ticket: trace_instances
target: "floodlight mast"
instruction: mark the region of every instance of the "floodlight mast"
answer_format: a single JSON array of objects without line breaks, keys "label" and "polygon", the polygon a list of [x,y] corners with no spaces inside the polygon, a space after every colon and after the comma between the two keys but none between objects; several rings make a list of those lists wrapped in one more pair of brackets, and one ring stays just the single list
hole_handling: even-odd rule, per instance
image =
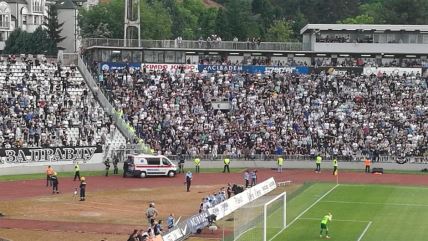
[{"label": "floodlight mast", "polygon": [[[141,4],[140,1],[142,0],[125,0],[125,4],[124,25],[124,47],[141,47],[141,35],[140,12],[141,12],[140,8]],[[135,29],[137,33],[137,39],[138,43],[133,43],[133,40],[135,40]]]}]

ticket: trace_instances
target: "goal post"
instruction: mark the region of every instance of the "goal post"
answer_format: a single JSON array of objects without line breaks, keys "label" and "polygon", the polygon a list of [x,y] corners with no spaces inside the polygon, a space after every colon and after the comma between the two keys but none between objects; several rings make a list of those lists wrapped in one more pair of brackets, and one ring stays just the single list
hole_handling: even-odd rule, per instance
[{"label": "goal post", "polygon": [[264,204],[263,233],[263,241],[270,241],[276,235],[284,230],[286,226],[286,192],[283,192],[271,200]]},{"label": "goal post", "polygon": [[280,194],[275,196],[265,196],[245,205],[234,212],[233,217],[234,222],[233,233],[233,241],[269,241],[286,227],[286,191]]}]

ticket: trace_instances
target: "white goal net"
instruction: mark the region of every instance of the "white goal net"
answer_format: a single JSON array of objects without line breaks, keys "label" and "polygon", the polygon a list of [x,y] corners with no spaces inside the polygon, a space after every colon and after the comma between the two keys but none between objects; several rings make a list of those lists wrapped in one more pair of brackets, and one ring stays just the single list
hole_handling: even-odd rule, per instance
[{"label": "white goal net", "polygon": [[286,192],[276,196],[264,196],[240,208],[234,212],[234,218],[233,241],[269,241],[286,227]]}]

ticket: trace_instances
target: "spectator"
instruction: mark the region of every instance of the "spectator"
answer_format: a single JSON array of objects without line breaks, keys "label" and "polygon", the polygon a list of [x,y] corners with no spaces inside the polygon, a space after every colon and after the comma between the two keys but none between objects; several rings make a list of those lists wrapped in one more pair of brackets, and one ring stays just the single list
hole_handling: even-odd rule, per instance
[{"label": "spectator", "polygon": [[151,203],[150,202],[149,207],[146,211],[146,215],[149,226],[150,225],[154,223],[155,219],[158,215],[158,212],[155,207],[155,203]]},{"label": "spectator", "polygon": [[110,120],[88,89],[80,73],[75,67],[65,67],[55,63],[50,63],[25,57],[21,61],[12,56],[8,59],[7,65],[0,65],[0,74],[5,78],[1,85],[0,108],[0,147],[8,148],[50,147],[63,146],[94,145],[104,144],[104,136],[109,133]]},{"label": "spectator", "polygon": [[58,187],[59,182],[58,179],[57,174],[55,171],[51,177],[52,187],[53,189],[52,194],[59,194]]},{"label": "spectator", "polygon": [[130,235],[127,241],[139,241],[138,238],[138,230],[136,229],[134,229],[133,233]]},{"label": "spectator", "polygon": [[172,229],[175,225],[174,213],[173,215],[172,213],[168,216],[167,221],[167,223],[168,229]]},{"label": "spectator", "polygon": [[[337,156],[341,160],[350,160],[357,156],[368,154],[385,155],[395,155],[399,153],[422,156],[426,152],[427,140],[427,79],[416,73],[404,75],[356,75],[323,73],[310,75],[297,75],[292,73],[256,74],[234,74],[226,72],[209,75],[194,73],[151,72],[146,74],[141,73],[132,75],[130,84],[124,88],[116,77],[108,78],[107,85],[114,97],[114,104],[123,111],[125,120],[133,126],[137,135],[153,148],[163,154],[172,155],[186,154],[196,156],[211,155],[215,157],[221,155],[242,156],[246,158],[269,155],[276,152],[276,148],[280,145],[284,156],[301,155],[314,155],[319,152]],[[225,110],[216,110],[211,103],[219,101],[229,102],[232,108]]]}]

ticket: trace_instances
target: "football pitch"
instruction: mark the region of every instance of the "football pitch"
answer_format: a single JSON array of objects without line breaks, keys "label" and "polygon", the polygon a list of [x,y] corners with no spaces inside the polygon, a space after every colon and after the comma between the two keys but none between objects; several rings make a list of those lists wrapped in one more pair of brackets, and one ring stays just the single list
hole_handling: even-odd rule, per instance
[{"label": "football pitch", "polygon": [[[403,241],[407,240],[418,241],[426,241],[428,236],[428,188],[408,186],[341,184],[320,183],[307,185],[297,194],[287,200],[287,226],[282,231],[274,224],[280,222],[282,209],[268,213],[267,241],[317,241],[325,239],[319,236],[321,217],[331,212],[334,220],[328,224],[330,240],[351,241]],[[249,229],[239,237],[238,241],[260,241],[262,225],[258,224]]]}]

